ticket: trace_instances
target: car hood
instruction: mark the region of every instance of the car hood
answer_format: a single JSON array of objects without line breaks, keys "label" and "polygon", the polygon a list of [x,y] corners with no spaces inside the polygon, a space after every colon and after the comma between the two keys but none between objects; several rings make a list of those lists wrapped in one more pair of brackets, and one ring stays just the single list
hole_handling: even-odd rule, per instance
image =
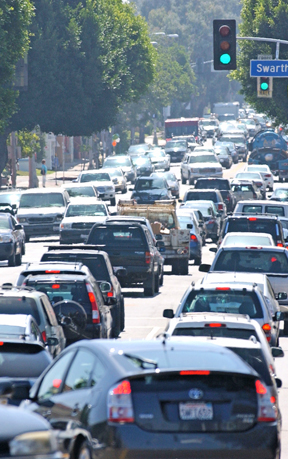
[{"label": "car hood", "polygon": [[189,166],[193,168],[222,168],[221,164],[212,162],[213,163],[206,163],[200,162],[198,163],[189,163]]},{"label": "car hood", "polygon": [[62,207],[53,207],[33,208],[19,208],[17,213],[17,217],[23,215],[37,215],[37,216],[53,214],[53,215],[58,214],[64,214],[66,208],[61,206]]}]

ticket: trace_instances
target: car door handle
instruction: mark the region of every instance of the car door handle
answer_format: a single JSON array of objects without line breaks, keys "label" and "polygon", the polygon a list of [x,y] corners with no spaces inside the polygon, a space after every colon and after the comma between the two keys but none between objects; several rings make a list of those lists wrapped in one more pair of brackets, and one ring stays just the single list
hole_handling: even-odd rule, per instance
[{"label": "car door handle", "polygon": [[72,411],[71,412],[71,416],[77,416],[77,415],[79,411],[79,405],[80,404],[76,403]]}]

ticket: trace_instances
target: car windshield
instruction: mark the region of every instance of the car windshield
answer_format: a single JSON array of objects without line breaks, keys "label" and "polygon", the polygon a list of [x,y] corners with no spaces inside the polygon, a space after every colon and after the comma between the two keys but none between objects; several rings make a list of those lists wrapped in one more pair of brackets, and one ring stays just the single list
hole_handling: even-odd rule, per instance
[{"label": "car windshield", "polygon": [[283,274],[288,272],[288,262],[287,257],[284,253],[274,252],[272,250],[268,251],[261,249],[232,250],[226,249],[219,254],[214,267],[214,271],[220,271],[251,272]]},{"label": "car windshield", "polygon": [[212,290],[192,290],[189,294],[184,303],[181,312],[182,313],[210,312],[240,314],[246,314],[250,316],[250,318],[263,318],[263,312],[256,293],[253,291],[234,290],[227,287],[218,287]]},{"label": "car windshield", "polygon": [[245,139],[242,137],[232,137],[222,136],[221,141],[232,142],[236,144],[243,144],[245,143]]},{"label": "car windshield", "polygon": [[107,211],[105,205],[101,204],[70,204],[67,210],[66,217],[87,216],[105,216],[107,215]]},{"label": "car windshield", "polygon": [[79,253],[67,252],[53,253],[53,251],[49,251],[44,253],[40,261],[58,261],[74,263],[79,262],[88,267],[95,279],[100,280],[105,280],[110,282],[110,279],[106,263],[102,255],[95,254],[83,253],[85,254]]},{"label": "car windshield", "polygon": [[204,191],[198,190],[200,191],[191,191],[187,193],[186,197],[186,201],[201,200],[207,200],[215,202],[218,202],[216,193],[215,192],[215,191]]},{"label": "car windshield", "polygon": [[21,378],[36,378],[41,374],[50,362],[48,357],[43,349],[40,345],[33,345],[22,343],[5,343],[5,341],[1,347],[0,356],[0,377],[19,377],[21,374]]},{"label": "car windshield", "polygon": [[206,126],[208,127],[209,126],[214,127],[218,127],[218,123],[217,121],[207,120],[202,120],[199,124],[206,127]]},{"label": "car windshield", "polygon": [[233,192],[248,192],[252,193],[254,192],[252,184],[231,184],[231,188]]},{"label": "car windshield", "polygon": [[148,156],[151,157],[157,158],[158,157],[165,157],[165,153],[163,151],[157,150],[155,151],[149,152]]},{"label": "car windshield", "polygon": [[77,197],[81,196],[88,197],[95,197],[96,195],[95,191],[92,186],[83,187],[78,186],[80,187],[74,187],[66,188],[67,191],[70,197]]},{"label": "car windshield", "polygon": [[279,188],[275,190],[273,194],[274,196],[279,197],[279,198],[284,200],[288,200],[288,188],[284,189]]},{"label": "car windshield", "polygon": [[137,165],[141,166],[144,165],[150,166],[151,162],[149,161],[151,160],[145,157],[141,157],[141,156],[139,157],[133,157],[133,164],[139,166]]},{"label": "car windshield", "polygon": [[123,246],[127,248],[139,247],[145,247],[145,242],[143,233],[140,228],[127,225],[123,226],[119,225],[111,226],[98,226],[91,231],[89,238],[89,243],[97,245],[104,245],[116,247]]},{"label": "car windshield", "polygon": [[187,224],[188,224],[192,225],[193,228],[193,224],[191,218],[187,216],[188,217],[184,216],[181,216],[177,215],[181,230],[182,229],[187,229]]},{"label": "car windshield", "polygon": [[264,172],[268,172],[268,167],[266,166],[262,166],[258,165],[260,166],[247,166],[247,171],[253,172],[254,171]]},{"label": "car windshield", "polygon": [[270,246],[274,245],[271,241],[271,240],[268,236],[254,235],[256,236],[248,235],[250,236],[240,235],[235,235],[231,234],[225,238],[225,242],[224,245],[227,246]]},{"label": "car windshield", "polygon": [[130,158],[128,157],[114,157],[110,158],[107,158],[104,163],[103,167],[120,167],[122,166],[127,167],[131,166]]},{"label": "car windshield", "polygon": [[172,173],[170,172],[165,173],[164,175],[166,179],[166,180],[173,181],[177,181],[177,180],[176,176]]},{"label": "car windshield", "polygon": [[110,175],[107,173],[84,173],[86,174],[82,174],[80,180],[81,183],[85,182],[96,181],[111,181]]},{"label": "car windshield", "polygon": [[157,189],[162,189],[166,188],[164,180],[161,178],[154,178],[150,179],[148,178],[146,179],[141,180],[143,179],[137,181],[135,186],[135,190],[139,191],[143,191]]},{"label": "car windshield", "polygon": [[188,327],[176,327],[173,331],[172,336],[192,336],[199,337],[197,336],[214,337],[220,337],[241,339],[245,339],[249,340],[252,335],[259,341],[258,336],[255,329],[235,328],[230,328],[223,324],[219,327],[213,327],[213,322],[211,325],[208,323],[203,327],[196,327],[192,326],[192,327],[186,326]]},{"label": "car windshield", "polygon": [[198,155],[196,156],[190,156],[188,160],[189,163],[219,163],[214,155]]},{"label": "car windshield", "polygon": [[20,337],[20,336],[25,334],[25,327],[22,326],[10,325],[1,324],[0,327],[0,334],[1,338],[12,336],[16,336]]},{"label": "car windshield", "polygon": [[186,149],[186,141],[168,141],[166,144],[165,148],[175,148],[179,147],[178,148],[182,147]]},{"label": "car windshield", "polygon": [[262,377],[264,381],[267,385],[271,386],[272,384],[270,373],[268,368],[267,361],[262,352],[261,349],[242,348],[234,347],[229,347],[229,349],[239,356],[245,361]]},{"label": "car windshield", "polygon": [[35,300],[24,295],[19,297],[7,296],[0,296],[0,314],[19,314],[32,315],[36,321],[39,326],[40,322],[40,318],[37,306]]},{"label": "car windshield", "polygon": [[224,180],[212,179],[213,180],[205,179],[201,179],[197,181],[195,185],[195,188],[200,189],[200,188],[211,189],[228,190],[230,189],[229,184],[228,182]]},{"label": "car windshield", "polygon": [[262,207],[261,205],[254,205],[250,204],[252,205],[243,205],[242,209],[242,213],[253,214],[259,214],[263,213],[281,216],[284,216],[285,214],[284,208],[282,206],[272,205],[266,205]]},{"label": "car windshield", "polygon": [[255,217],[242,217],[240,218],[234,218],[236,219],[231,218],[227,223],[225,227],[225,234],[229,232],[244,232],[265,233],[270,234],[273,238],[275,243],[277,243],[277,238],[279,231],[276,221],[272,221],[268,219],[263,219]]},{"label": "car windshield", "polygon": [[21,195],[21,193],[0,193],[0,203],[7,204],[11,204],[11,205],[16,203],[20,201]]},{"label": "car windshield", "polygon": [[146,151],[150,150],[149,149],[148,143],[147,145],[136,145],[130,146],[128,150],[130,154],[131,153],[135,153],[139,152],[138,153]]},{"label": "car windshield", "polygon": [[198,204],[195,200],[195,205],[191,206],[190,205],[186,207],[187,206],[184,206],[180,209],[185,209],[185,207],[188,209],[199,210],[200,210],[204,218],[205,217],[210,217],[213,215],[212,208],[208,206],[207,207],[200,204]]},{"label": "car windshield", "polygon": [[20,201],[20,208],[35,208],[56,207],[64,207],[65,205],[63,195],[60,193],[42,193],[40,192],[36,194],[32,193],[28,193],[22,194]]},{"label": "car windshield", "polygon": [[8,218],[0,218],[0,229],[10,229],[10,224]]},{"label": "car windshield", "polygon": [[84,282],[70,282],[62,281],[57,280],[49,282],[31,279],[26,280],[26,285],[32,286],[38,291],[44,292],[48,297],[52,305],[61,301],[66,300],[70,300],[78,302],[82,305],[84,303],[89,304],[89,299],[85,284]]},{"label": "car windshield", "polygon": [[253,179],[262,180],[260,173],[254,172],[256,173],[250,172],[242,172],[244,173],[239,173],[234,176],[238,179],[247,179],[251,180]]}]

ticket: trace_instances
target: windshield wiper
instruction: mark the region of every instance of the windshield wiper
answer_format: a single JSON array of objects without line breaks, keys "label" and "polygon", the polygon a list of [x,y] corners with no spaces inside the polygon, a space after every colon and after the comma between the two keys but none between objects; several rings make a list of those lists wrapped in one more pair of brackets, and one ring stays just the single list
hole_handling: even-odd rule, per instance
[{"label": "windshield wiper", "polygon": [[140,356],[135,356],[130,354],[124,353],[123,355],[128,358],[132,360],[143,369],[149,369],[149,367],[158,368],[158,364],[156,361],[144,358],[138,357]]}]

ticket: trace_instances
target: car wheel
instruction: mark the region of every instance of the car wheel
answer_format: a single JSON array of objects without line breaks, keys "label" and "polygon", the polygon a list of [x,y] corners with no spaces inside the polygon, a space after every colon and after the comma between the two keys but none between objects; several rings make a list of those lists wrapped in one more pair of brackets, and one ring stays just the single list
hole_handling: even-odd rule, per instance
[{"label": "car wheel", "polygon": [[22,255],[25,255],[26,250],[25,246],[25,242],[23,241],[22,245],[21,250]]},{"label": "car wheel", "polygon": [[284,180],[282,177],[279,177],[279,181],[281,184]]},{"label": "car wheel", "polygon": [[194,179],[192,178],[191,177],[189,173],[188,180],[189,185],[193,185],[194,183]]},{"label": "car wheel", "polygon": [[153,297],[155,293],[155,276],[153,272],[150,278],[144,286],[144,296],[149,296]]},{"label": "car wheel", "polygon": [[86,441],[84,441],[81,445],[78,452],[77,457],[77,459],[92,459],[91,449]]},{"label": "car wheel", "polygon": [[284,326],[283,331],[285,336],[287,336],[288,334],[288,320],[285,320],[284,322]]},{"label": "car wheel", "polygon": [[202,256],[200,255],[199,257],[195,257],[194,261],[194,265],[199,266],[201,265],[202,261]]},{"label": "car wheel", "polygon": [[122,194],[128,193],[127,192],[127,187],[126,187],[122,190]]},{"label": "car wheel", "polygon": [[14,267],[16,264],[15,250],[14,252],[13,250],[13,255],[12,253],[11,257],[8,258],[8,266]]},{"label": "car wheel", "polygon": [[25,241],[28,242],[29,242],[30,238],[30,236],[26,235],[25,236]]},{"label": "car wheel", "polygon": [[120,320],[120,328],[122,332],[125,328],[125,314],[124,299],[123,295],[121,295],[120,306],[121,313]]},{"label": "car wheel", "polygon": [[115,206],[116,204],[116,198],[115,197],[110,200],[111,206]]},{"label": "car wheel", "polygon": [[19,254],[15,255],[15,262],[16,266],[21,266],[22,262],[22,253],[20,252]]},{"label": "car wheel", "polygon": [[186,180],[183,176],[181,171],[181,182],[183,185],[186,184]]},{"label": "car wheel", "polygon": [[157,271],[157,273],[155,277],[155,293],[158,293],[159,291],[159,284],[160,286],[159,277],[159,271]]},{"label": "car wheel", "polygon": [[162,286],[163,286],[164,281],[164,277],[163,266],[162,269],[161,275],[159,281],[159,285]]}]

